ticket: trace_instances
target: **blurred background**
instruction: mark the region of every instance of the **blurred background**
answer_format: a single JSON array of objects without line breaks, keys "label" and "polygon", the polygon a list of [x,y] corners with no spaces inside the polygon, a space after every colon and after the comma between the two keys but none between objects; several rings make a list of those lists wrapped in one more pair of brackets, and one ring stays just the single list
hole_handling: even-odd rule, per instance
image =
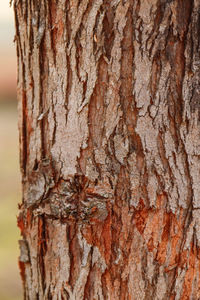
[{"label": "blurred background", "polygon": [[18,258],[19,254],[18,245],[18,241],[20,238],[19,231],[16,224],[17,209],[17,205],[20,201],[20,178],[18,158],[18,140],[17,117],[16,83],[16,58],[15,45],[13,41],[14,37],[14,25],[13,8],[9,8],[9,0],[1,0],[0,3],[0,300],[19,300],[23,299],[22,294],[22,290],[20,277],[18,269]]}]

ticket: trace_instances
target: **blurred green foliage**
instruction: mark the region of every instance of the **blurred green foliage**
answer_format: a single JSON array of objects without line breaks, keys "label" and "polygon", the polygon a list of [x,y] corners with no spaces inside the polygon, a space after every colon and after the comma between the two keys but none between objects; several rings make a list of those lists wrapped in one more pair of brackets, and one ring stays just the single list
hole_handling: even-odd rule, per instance
[{"label": "blurred green foliage", "polygon": [[18,241],[20,237],[16,222],[17,209],[17,205],[20,201],[20,183],[18,145],[17,115],[16,102],[4,101],[0,101],[0,300],[22,300],[22,292],[21,281],[18,269],[18,258],[19,254],[18,245]]}]

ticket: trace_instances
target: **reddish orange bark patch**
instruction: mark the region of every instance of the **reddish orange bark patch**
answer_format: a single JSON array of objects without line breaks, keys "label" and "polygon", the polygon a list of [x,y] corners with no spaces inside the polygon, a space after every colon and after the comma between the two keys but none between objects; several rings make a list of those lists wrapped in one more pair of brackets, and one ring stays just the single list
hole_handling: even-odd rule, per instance
[{"label": "reddish orange bark patch", "polygon": [[51,27],[52,37],[52,47],[54,51],[55,56],[58,48],[56,47],[59,41],[62,39],[64,30],[64,26],[62,18],[63,16],[63,12],[59,10],[58,11],[58,7],[56,1],[51,1],[51,8],[50,6],[51,14],[51,23],[52,29]]},{"label": "reddish orange bark patch", "polygon": [[50,1],[51,7],[50,6],[51,12],[51,17],[52,25],[54,25],[56,21],[57,11],[57,5],[55,0],[51,0],[53,1]]},{"label": "reddish orange bark patch", "polygon": [[38,245],[40,249],[41,250],[43,255],[46,253],[46,245],[48,241],[47,227],[47,223],[46,225],[45,222],[43,218],[39,217],[38,220]]},{"label": "reddish orange bark patch", "polygon": [[105,221],[103,227],[101,240],[103,241],[104,247],[104,255],[106,263],[109,263],[111,255],[111,224],[111,218],[110,213],[109,215]]},{"label": "reddish orange bark patch", "polygon": [[32,223],[32,213],[28,208],[27,213],[26,219],[27,223],[27,227],[30,227]]},{"label": "reddish orange bark patch", "polygon": [[190,299],[192,290],[192,284],[195,273],[197,273],[197,271],[195,267],[195,264],[197,256],[197,250],[193,246],[191,242],[191,250],[189,254],[189,259],[188,266],[184,280],[183,289],[183,291],[181,299],[186,300],[186,299]]},{"label": "reddish orange bark patch", "polygon": [[173,265],[177,263],[180,252],[181,241],[183,236],[184,224],[183,212],[181,209],[179,219],[177,219],[177,217],[175,215],[171,214],[171,224],[170,229],[171,229],[170,233],[171,241],[171,250],[170,261],[170,265]]},{"label": "reddish orange bark patch", "polygon": [[42,236],[43,232],[42,234],[43,230],[43,222],[42,218],[39,218],[38,221],[38,245],[41,246],[42,242]]},{"label": "reddish orange bark patch", "polygon": [[[144,238],[149,251],[154,253],[154,259],[157,260],[160,265],[167,263],[166,272],[167,272],[174,268],[172,267],[177,265],[179,260],[180,254],[180,247],[184,232],[184,214],[181,208],[178,216],[170,212],[166,212],[165,205],[165,195],[158,195],[156,209],[151,209],[146,208],[144,203],[142,199],[140,201],[137,209],[134,215],[134,219],[135,225],[137,229]],[[169,261],[166,263],[167,255],[167,251],[170,251]],[[184,257],[184,253],[181,255]],[[183,257],[182,259],[182,265],[183,263]],[[184,259],[187,260],[187,258]]]},{"label": "reddish orange bark patch", "polygon": [[142,234],[143,234],[147,221],[149,214],[149,210],[146,208],[142,199],[141,198],[139,204],[139,208],[136,212],[134,216],[135,224],[137,228],[141,235]]},{"label": "reddish orange bark patch", "polygon": [[155,248],[153,242],[153,238],[151,237],[148,242],[147,245],[149,252],[152,252],[154,249]]},{"label": "reddish orange bark patch", "polygon": [[[62,20],[60,19],[57,26],[57,40],[59,40],[63,37],[64,25]],[[60,18],[62,15],[61,13],[61,15]]]},{"label": "reddish orange bark patch", "polygon": [[24,234],[25,230],[25,226],[24,222],[23,217],[22,215],[19,215],[17,219],[17,224],[20,229],[22,237]]},{"label": "reddish orange bark patch", "polygon": [[167,246],[169,241],[170,227],[170,215],[166,213],[164,214],[163,223],[163,230],[161,240],[161,242],[158,247],[157,260],[160,264],[164,264],[164,263],[166,259],[167,250]]},{"label": "reddish orange bark patch", "polygon": [[28,208],[27,213],[25,217],[21,212],[19,215],[17,219],[17,224],[20,229],[21,233],[21,234],[23,237],[26,232],[27,228],[31,228],[32,220],[32,213]]},{"label": "reddish orange bark patch", "polygon": [[25,263],[20,261],[18,261],[18,263],[20,271],[20,275],[23,283],[25,282]]},{"label": "reddish orange bark patch", "polygon": [[[32,123],[32,121],[28,114],[27,103],[26,105],[27,99],[26,91],[24,90],[23,89],[22,95],[23,111],[25,117],[26,123],[26,128],[27,138],[33,130]],[[28,149],[27,150],[28,152]]]},{"label": "reddish orange bark patch", "polygon": [[104,258],[107,264],[108,263],[109,263],[111,255],[111,218],[110,213],[104,222],[97,220],[99,219],[93,218],[91,220],[92,224],[87,226],[83,230],[83,235],[87,242],[92,245],[98,247],[99,250],[101,254]]}]

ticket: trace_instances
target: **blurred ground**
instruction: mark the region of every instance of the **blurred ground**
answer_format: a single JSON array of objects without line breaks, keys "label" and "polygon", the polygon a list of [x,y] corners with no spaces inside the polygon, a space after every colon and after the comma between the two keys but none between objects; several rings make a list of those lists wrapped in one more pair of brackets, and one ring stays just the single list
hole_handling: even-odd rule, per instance
[{"label": "blurred ground", "polygon": [[17,119],[16,102],[7,102],[7,103],[0,101],[0,300],[18,300],[22,299],[21,282],[19,274],[17,260],[19,255],[18,248],[19,231],[16,225],[17,205],[20,201],[20,181],[18,157],[18,142]]}]

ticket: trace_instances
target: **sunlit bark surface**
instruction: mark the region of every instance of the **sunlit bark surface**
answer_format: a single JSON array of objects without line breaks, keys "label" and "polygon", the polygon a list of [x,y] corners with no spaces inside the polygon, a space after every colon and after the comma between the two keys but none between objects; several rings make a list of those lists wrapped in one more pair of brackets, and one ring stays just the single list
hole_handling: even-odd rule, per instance
[{"label": "sunlit bark surface", "polygon": [[24,287],[24,299],[117,300],[157,300],[200,299],[200,95],[200,0],[154,0],[150,1],[128,0],[14,0],[18,65],[18,85],[20,148],[23,196],[18,222],[22,236],[20,243],[21,253],[19,261]]}]

